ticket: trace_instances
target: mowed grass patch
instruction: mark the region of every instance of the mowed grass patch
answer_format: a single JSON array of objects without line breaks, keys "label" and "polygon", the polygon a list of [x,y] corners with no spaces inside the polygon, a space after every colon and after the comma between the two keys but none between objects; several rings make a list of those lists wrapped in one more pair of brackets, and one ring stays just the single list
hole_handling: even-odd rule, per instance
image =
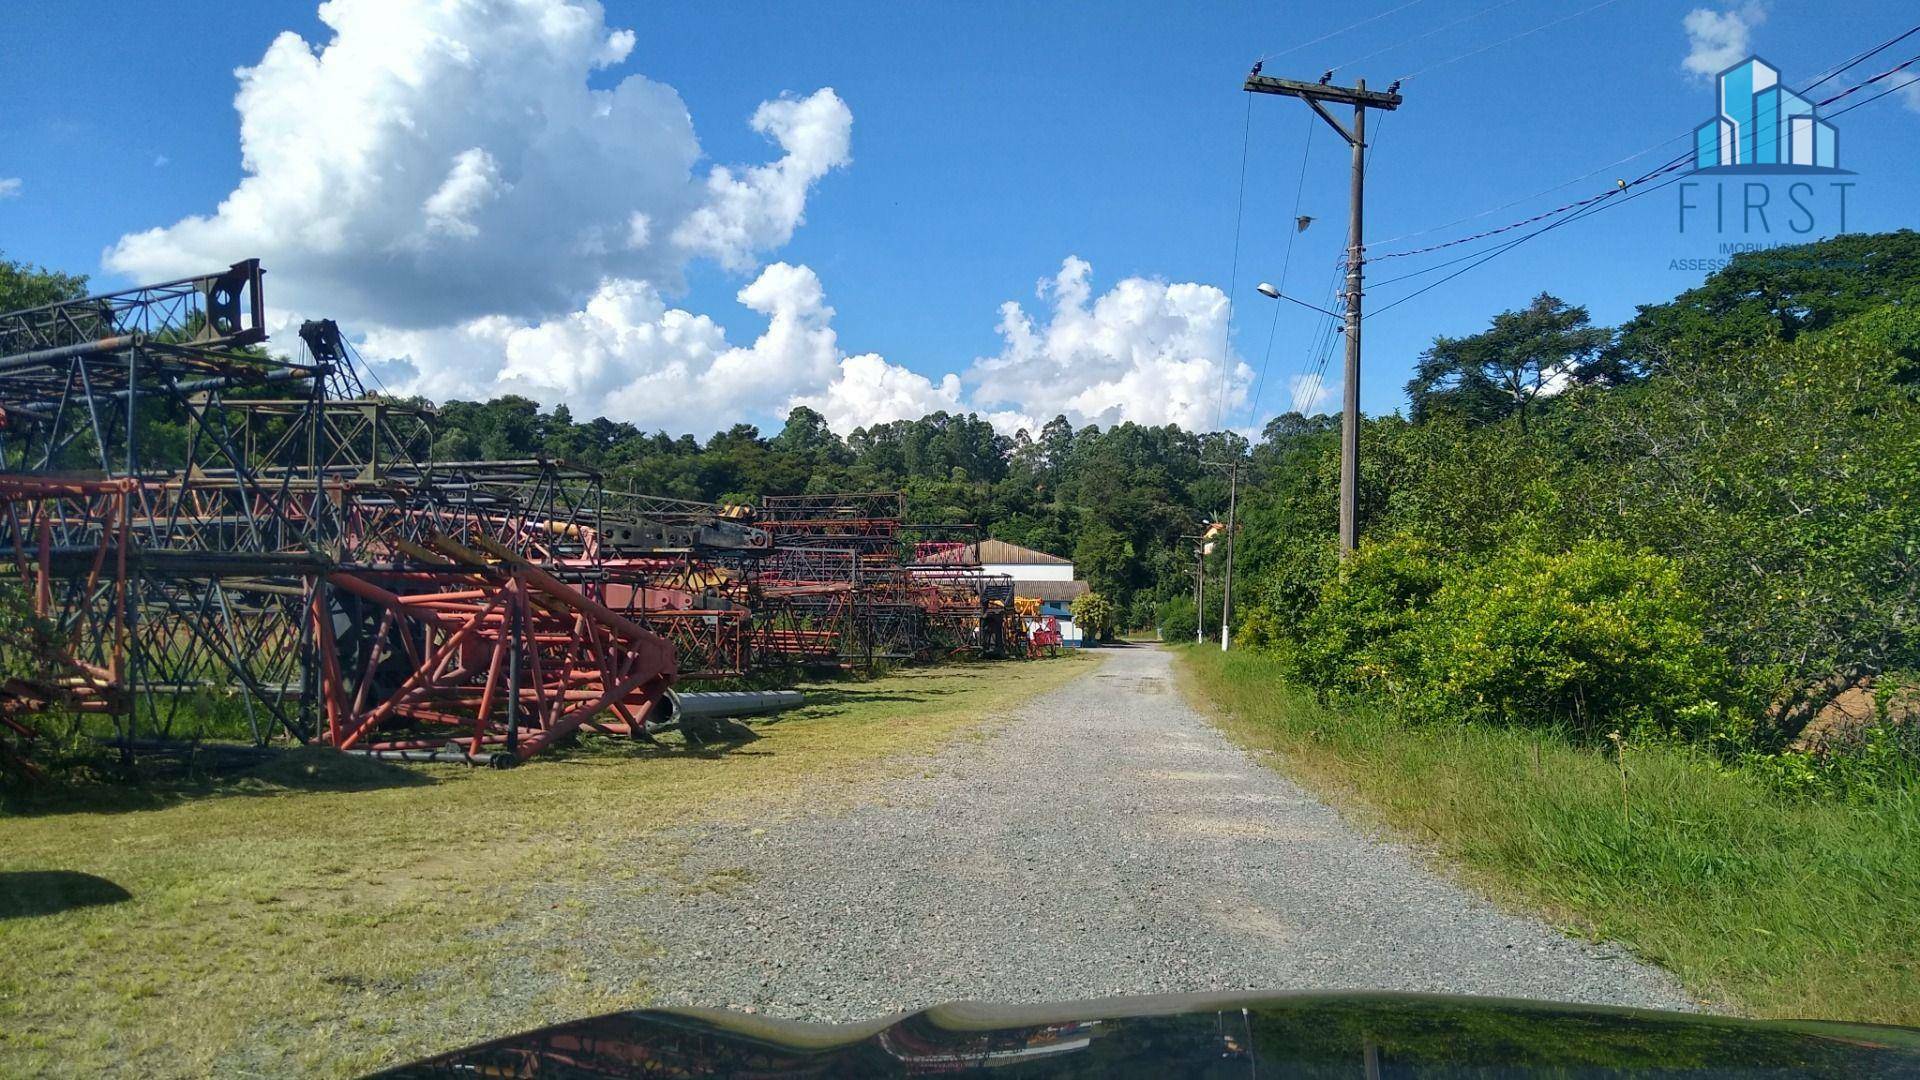
[{"label": "mowed grass patch", "polygon": [[1212,706],[1224,731],[1249,748],[1278,752],[1288,770],[1336,800],[1365,811],[1449,857],[1492,894],[1541,909],[1573,930],[1616,941],[1671,971],[1708,1004],[1768,1017],[1815,1018],[1920,1025],[1920,804],[1907,792],[1865,807],[1813,802],[1779,796],[1757,778],[1685,748],[1626,746],[1625,779],[1615,758],[1546,733],[1490,728],[1409,728],[1381,710],[1335,710],[1284,684],[1273,661],[1254,654],[1182,647],[1178,667],[1195,698]]},{"label": "mowed grass patch", "polygon": [[18,808],[0,826],[0,1075],[347,1075],[539,1025],[645,1003],[647,986],[610,986],[586,977],[587,950],[606,947],[607,934],[572,933],[601,919],[660,931],[621,948],[673,947],[666,911],[649,919],[644,902],[608,912],[569,896],[568,885],[631,880],[676,858],[658,830],[731,814],[771,812],[832,797],[853,782],[913,768],[916,756],[942,747],[1094,666],[1076,654],[1059,660],[903,670],[874,680],[810,685],[808,706],[756,727],[762,738],[724,749],[655,751],[601,738],[508,771],[373,763],[320,750],[300,750],[244,774],[178,791],[97,789]]}]

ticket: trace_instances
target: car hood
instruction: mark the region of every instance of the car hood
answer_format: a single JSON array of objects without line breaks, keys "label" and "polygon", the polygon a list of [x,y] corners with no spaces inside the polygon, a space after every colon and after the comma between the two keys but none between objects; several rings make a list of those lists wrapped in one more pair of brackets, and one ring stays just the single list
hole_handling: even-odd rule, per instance
[{"label": "car hood", "polygon": [[1920,1076],[1920,1029],[1815,1021],[1770,1021],[1496,999],[1394,994],[1297,994],[1293,995],[1182,995],[1021,1006],[957,1003],[865,1022],[829,1026],[705,1008],[633,1010],[550,1027],[456,1051],[379,1074],[391,1077],[498,1076],[523,1077],[725,1076],[776,1077],[991,1075],[998,1077],[1157,1076],[1365,1076],[1480,1077],[1543,1073],[1586,1077],[1645,1072],[1702,1076]]}]

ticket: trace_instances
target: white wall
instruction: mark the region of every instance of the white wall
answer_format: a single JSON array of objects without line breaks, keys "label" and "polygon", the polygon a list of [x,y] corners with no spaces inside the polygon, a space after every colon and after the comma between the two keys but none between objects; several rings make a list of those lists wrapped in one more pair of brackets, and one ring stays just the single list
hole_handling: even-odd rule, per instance
[{"label": "white wall", "polygon": [[[1082,644],[1083,635],[1072,619],[1068,617],[1055,617],[1061,633],[1063,644],[1074,645]],[[1045,622],[1044,617],[1037,619],[1024,619],[1030,634],[1043,628]]]},{"label": "white wall", "polygon": [[1007,574],[1018,580],[1053,581],[1071,581],[1074,577],[1074,570],[1072,564],[1060,565],[1013,564],[983,564],[983,572],[990,574]]}]

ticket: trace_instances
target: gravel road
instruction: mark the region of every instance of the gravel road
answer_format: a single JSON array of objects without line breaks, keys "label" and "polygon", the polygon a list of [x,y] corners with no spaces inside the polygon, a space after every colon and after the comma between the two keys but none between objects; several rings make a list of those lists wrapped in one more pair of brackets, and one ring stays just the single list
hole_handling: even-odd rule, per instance
[{"label": "gravel road", "polygon": [[874,782],[849,808],[795,812],[776,822],[679,829],[687,875],[733,883],[714,891],[663,888],[648,913],[665,949],[636,968],[664,1005],[729,1006],[800,1019],[847,1021],[957,999],[1028,1002],[1127,994],[1230,990],[1368,989],[1447,992],[1670,1008],[1692,1007],[1672,977],[1609,948],[1571,939],[1535,918],[1510,915],[1425,865],[1408,847],[1364,830],[1230,743],[1179,696],[1163,650],[1115,648],[1066,687],[1026,703],[992,737],[953,745],[911,778]]}]

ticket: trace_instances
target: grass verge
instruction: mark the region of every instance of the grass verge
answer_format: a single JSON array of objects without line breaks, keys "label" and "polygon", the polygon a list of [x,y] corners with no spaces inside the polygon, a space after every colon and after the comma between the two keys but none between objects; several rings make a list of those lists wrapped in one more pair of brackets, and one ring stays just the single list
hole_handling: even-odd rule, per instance
[{"label": "grass verge", "polygon": [[1251,748],[1276,752],[1300,779],[1440,851],[1491,893],[1540,909],[1577,931],[1616,941],[1671,971],[1704,1000],[1766,1017],[1816,1018],[1920,1025],[1920,803],[1908,792],[1866,807],[1825,804],[1780,797],[1759,780],[1685,748],[1627,746],[1621,762],[1543,732],[1484,728],[1408,728],[1380,710],[1328,708],[1283,683],[1273,662],[1255,654],[1181,648],[1182,679],[1234,739]]},{"label": "grass verge", "polygon": [[[634,879],[648,859],[669,862],[672,850],[652,838],[661,828],[809,802],[881,773],[913,768],[914,757],[981,728],[987,719],[1090,668],[1073,653],[1056,661],[906,670],[867,682],[810,686],[809,706],[760,727],[761,739],[716,752],[652,751],[604,740],[502,772],[453,766],[393,766],[304,749],[237,776],[159,790],[101,788],[18,807],[0,825],[0,1075],[344,1075],[548,1023],[645,1003],[647,987],[596,981],[585,949],[604,948],[609,934],[583,932],[596,920],[672,933],[640,909],[605,912],[564,900],[567,884]],[[612,935],[625,949],[658,947]]]}]

